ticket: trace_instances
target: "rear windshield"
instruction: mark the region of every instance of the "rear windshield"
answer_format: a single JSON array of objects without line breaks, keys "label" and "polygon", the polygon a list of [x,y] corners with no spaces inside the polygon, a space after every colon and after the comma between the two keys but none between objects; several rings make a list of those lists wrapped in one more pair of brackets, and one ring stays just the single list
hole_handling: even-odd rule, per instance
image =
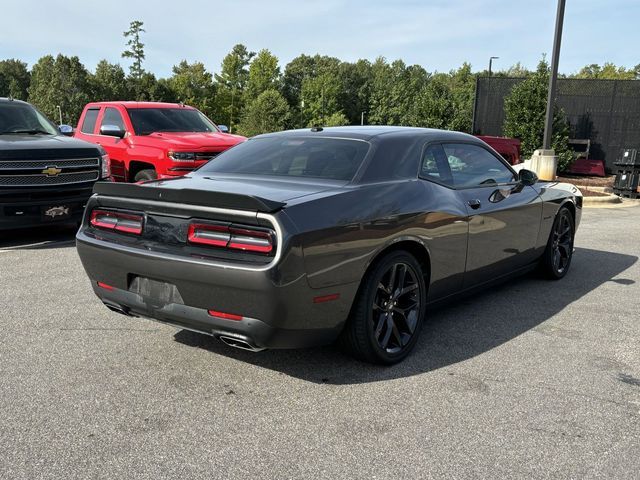
[{"label": "rear windshield", "polygon": [[216,126],[203,114],[197,110],[185,108],[129,108],[128,111],[134,130],[137,135],[146,135],[157,132],[218,132]]},{"label": "rear windshield", "polygon": [[238,145],[220,155],[200,169],[201,173],[215,173],[317,178],[348,181],[352,180],[366,155],[370,145],[365,141],[345,139],[296,137],[268,137],[253,139]]}]

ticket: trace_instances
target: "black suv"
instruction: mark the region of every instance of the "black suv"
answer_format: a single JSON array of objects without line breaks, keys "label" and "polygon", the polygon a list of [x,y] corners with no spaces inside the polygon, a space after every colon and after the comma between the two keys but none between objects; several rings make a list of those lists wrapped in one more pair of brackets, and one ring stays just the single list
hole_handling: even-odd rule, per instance
[{"label": "black suv", "polygon": [[0,230],[36,226],[46,223],[66,223],[79,222],[86,202],[92,193],[93,185],[96,181],[110,177],[110,163],[105,151],[99,146],[68,137],[74,130],[65,124],[57,127],[33,106],[25,102],[8,98],[0,98]]}]

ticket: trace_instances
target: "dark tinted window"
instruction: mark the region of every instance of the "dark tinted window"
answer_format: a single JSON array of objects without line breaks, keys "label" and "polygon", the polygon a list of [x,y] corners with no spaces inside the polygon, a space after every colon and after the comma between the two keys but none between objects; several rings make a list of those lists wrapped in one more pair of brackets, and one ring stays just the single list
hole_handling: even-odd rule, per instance
[{"label": "dark tinted window", "polygon": [[133,127],[137,135],[147,135],[156,132],[214,132],[218,131],[214,124],[203,114],[197,110],[186,108],[133,108],[128,110]]},{"label": "dark tinted window", "polygon": [[90,109],[86,112],[81,128],[81,132],[88,134],[93,134],[94,132],[97,119],[99,111],[99,109]]},{"label": "dark tinted window", "polygon": [[443,146],[451,172],[454,187],[460,188],[507,183],[514,182],[515,178],[511,170],[506,166],[497,158],[487,150],[479,146],[470,144],[444,144]]},{"label": "dark tinted window", "polygon": [[442,183],[449,186],[454,186],[447,157],[441,145],[437,144],[438,145],[429,145],[424,151],[420,171],[420,175],[422,178],[429,179]]},{"label": "dark tinted window", "polygon": [[58,133],[57,129],[45,116],[32,106],[28,104],[15,101],[4,101],[0,103],[0,134],[9,134],[13,132],[38,131],[53,135]]},{"label": "dark tinted window", "polygon": [[395,138],[383,138],[377,147],[374,156],[366,167],[366,171],[362,178],[362,182],[374,182],[412,178],[416,178],[417,176],[419,153],[418,139],[403,137]]},{"label": "dark tinted window", "polygon": [[308,177],[348,181],[352,179],[362,162],[369,148],[369,143],[356,140],[325,138],[291,137],[270,137],[253,139],[238,145],[222,154],[199,170],[199,172],[297,177]]},{"label": "dark tinted window", "polygon": [[102,119],[101,126],[109,125],[118,126],[122,131],[126,130],[124,122],[122,117],[119,111],[112,107],[107,107],[105,111],[104,115]]}]

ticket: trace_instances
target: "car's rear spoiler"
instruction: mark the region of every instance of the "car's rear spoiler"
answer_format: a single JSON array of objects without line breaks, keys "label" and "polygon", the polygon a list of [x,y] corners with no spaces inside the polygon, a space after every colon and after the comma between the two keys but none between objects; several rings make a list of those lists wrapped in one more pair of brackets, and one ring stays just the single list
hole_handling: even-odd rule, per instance
[{"label": "car's rear spoiler", "polygon": [[94,194],[124,198],[130,198],[213,207],[263,212],[268,213],[274,212],[282,208],[285,203],[248,195],[222,192],[187,189],[166,188],[125,183],[103,182],[96,182],[93,190]]}]

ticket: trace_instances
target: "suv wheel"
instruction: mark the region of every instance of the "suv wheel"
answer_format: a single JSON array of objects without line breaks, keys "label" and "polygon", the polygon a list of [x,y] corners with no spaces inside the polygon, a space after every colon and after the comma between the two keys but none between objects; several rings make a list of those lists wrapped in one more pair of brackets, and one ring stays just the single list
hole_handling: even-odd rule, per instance
[{"label": "suv wheel", "polygon": [[148,181],[157,179],[157,174],[155,170],[153,169],[145,169],[140,171],[135,175],[134,180],[135,182],[144,181]]}]

